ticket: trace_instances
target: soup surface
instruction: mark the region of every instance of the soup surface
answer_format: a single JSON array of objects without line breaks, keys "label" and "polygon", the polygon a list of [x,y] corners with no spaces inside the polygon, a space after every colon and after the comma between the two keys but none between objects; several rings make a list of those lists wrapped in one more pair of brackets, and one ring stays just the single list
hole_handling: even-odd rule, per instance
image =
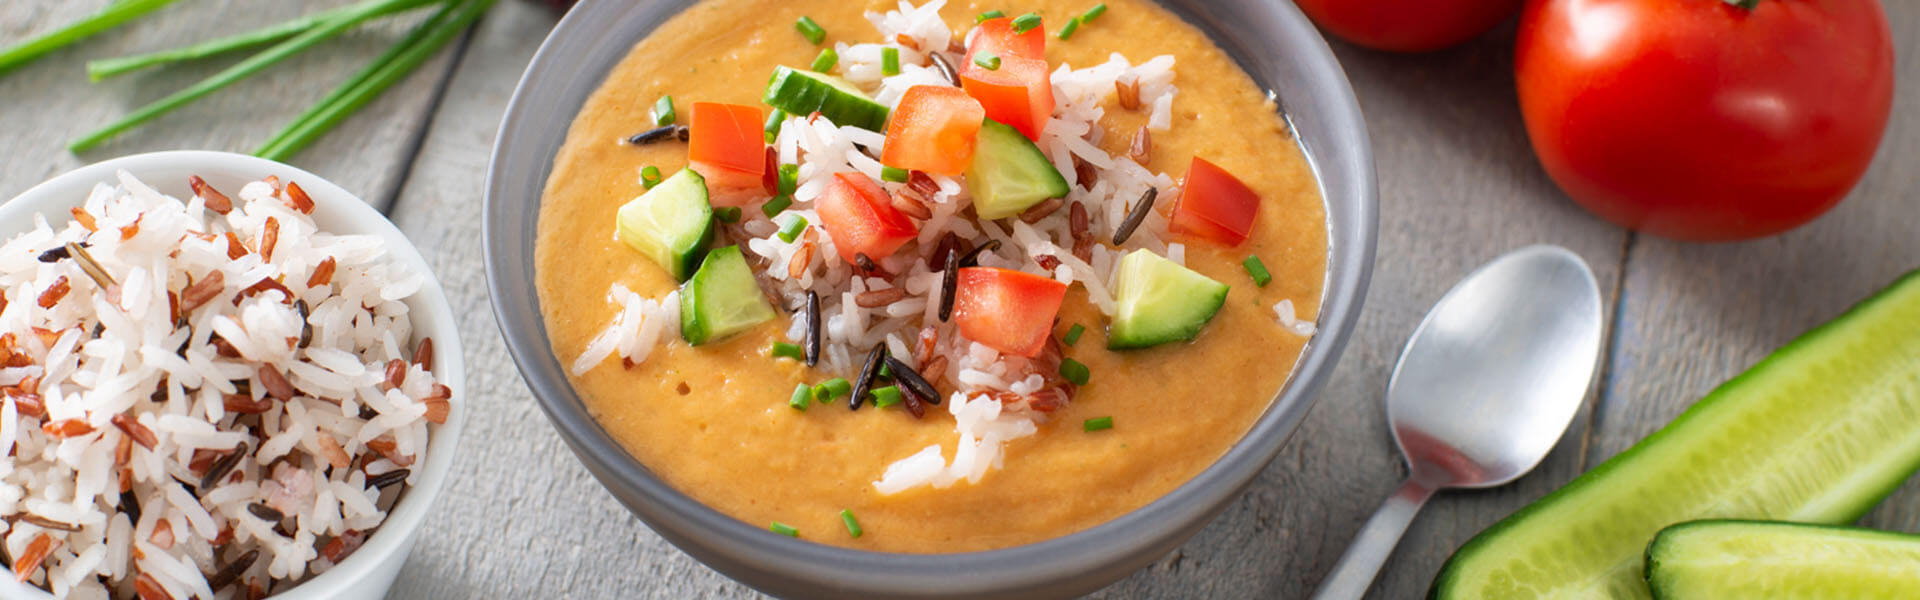
[{"label": "soup surface", "polygon": [[[1087,334],[1065,353],[1089,367],[1092,380],[1036,434],[1007,444],[1005,463],[978,482],[881,495],[873,484],[891,463],[933,443],[954,455],[954,418],[936,406],[918,421],[899,410],[790,409],[786,400],[795,386],[832,376],[768,354],[788,326],[785,317],[720,343],[695,348],[675,338],[629,369],[615,359],[572,380],[592,413],[635,457],[680,490],[735,518],[762,527],[776,521],[796,527],[802,539],[859,549],[921,553],[975,551],[1035,542],[1089,528],[1149,503],[1205,470],[1245,433],[1281,390],[1307,340],[1278,324],[1272,306],[1290,299],[1301,319],[1311,321],[1318,313],[1327,258],[1324,207],[1308,165],[1265,92],[1199,31],[1151,2],[1106,0],[1107,12],[1065,41],[1053,37],[1058,25],[1092,5],[1090,0],[997,0],[951,3],[941,13],[959,37],[982,10],[1046,16],[1048,63],[1090,67],[1117,52],[1137,63],[1162,54],[1177,57],[1173,128],[1155,135],[1148,168],[1179,181],[1197,154],[1238,175],[1261,199],[1250,240],[1234,248],[1187,240],[1186,265],[1232,287],[1224,306],[1195,342],[1124,352],[1105,350],[1105,321],[1078,284],[1069,293],[1055,335],[1083,323]],[[606,291],[616,282],[648,298],[661,298],[677,286],[667,272],[613,238],[615,210],[645,191],[637,174],[649,164],[671,174],[686,164],[686,144],[625,145],[615,141],[650,127],[654,100],[670,93],[683,108],[698,100],[755,105],[776,65],[805,66],[820,51],[791,25],[808,15],[828,31],[827,43],[880,41],[862,12],[894,9],[894,1],[778,0],[708,0],[689,9],[637,44],[584,106],[557,157],[538,219],[537,279],[548,332],[562,364],[570,364],[617,312]],[[1110,106],[1099,125],[1108,129],[1101,148],[1121,157],[1148,114]],[[1255,286],[1240,262],[1257,255],[1274,276],[1265,287]],[[844,508],[857,515],[865,535],[850,537],[838,516]],[[1083,432],[1084,420],[1112,416],[1111,430]]]}]

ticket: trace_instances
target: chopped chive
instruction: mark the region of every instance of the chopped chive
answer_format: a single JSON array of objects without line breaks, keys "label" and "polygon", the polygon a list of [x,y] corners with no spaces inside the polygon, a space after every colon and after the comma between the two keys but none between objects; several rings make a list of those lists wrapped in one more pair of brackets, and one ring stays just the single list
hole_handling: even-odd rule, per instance
[{"label": "chopped chive", "polygon": [[1105,13],[1108,7],[1103,3],[1100,3],[1086,11],[1077,19],[1085,23],[1090,23]]},{"label": "chopped chive", "polygon": [[735,223],[739,222],[742,216],[742,210],[738,207],[722,207],[714,209],[715,216],[723,223]]},{"label": "chopped chive", "polygon": [[974,63],[977,65],[988,70],[997,70],[1000,66],[1002,61],[1001,58],[991,52],[981,51],[975,56]]},{"label": "chopped chive", "polygon": [[784,242],[791,243],[804,232],[808,225],[807,221],[804,217],[797,216],[790,220],[778,233],[778,237]]},{"label": "chopped chive", "polygon": [[803,16],[796,22],[795,27],[809,42],[816,45],[821,44],[827,34],[822,27],[809,17]]},{"label": "chopped chive", "polygon": [[677,120],[677,116],[674,105],[674,101],[671,95],[664,95],[655,104],[653,110],[653,117],[656,126],[664,126],[672,124]]},{"label": "chopped chive", "polygon": [[770,144],[774,143],[778,136],[788,115],[783,110],[775,109],[769,116],[764,125],[765,136],[766,142]]},{"label": "chopped chive", "polygon": [[845,378],[837,377],[813,386],[813,396],[815,401],[824,404],[830,403],[838,398],[851,393],[852,384]]},{"label": "chopped chive", "polygon": [[901,74],[899,48],[889,46],[882,49],[882,71],[884,76],[891,76]]},{"label": "chopped chive", "polygon": [[863,530],[858,521],[850,510],[843,509],[839,514],[849,533],[853,538],[860,538],[863,534]]},{"label": "chopped chive", "polygon": [[903,395],[897,386],[887,386],[872,390],[870,393],[874,399],[873,404],[876,408],[882,408],[897,404],[903,401]]},{"label": "chopped chive", "polygon": [[909,178],[909,170],[888,166],[883,166],[881,172],[883,181],[896,182],[907,182]]},{"label": "chopped chive", "polygon": [[883,362],[879,368],[877,375],[878,378],[883,378],[892,379],[893,374],[889,366]]},{"label": "chopped chive", "polygon": [[1004,12],[1000,10],[991,10],[978,14],[975,18],[976,24],[982,23],[988,20],[1005,17],[1006,16]]},{"label": "chopped chive", "polygon": [[790,397],[788,403],[790,407],[800,411],[805,411],[808,406],[812,396],[812,387],[802,383],[797,386]]},{"label": "chopped chive", "polygon": [[1066,24],[1057,32],[1056,37],[1061,40],[1067,40],[1072,36],[1079,26],[1081,22],[1078,18],[1068,20]]},{"label": "chopped chive", "polygon": [[772,532],[790,537],[798,538],[798,530],[790,525],[775,521],[769,528]]},{"label": "chopped chive", "polygon": [[826,72],[830,70],[837,64],[838,58],[837,52],[832,48],[824,48],[817,56],[811,66],[811,70],[818,72]]},{"label": "chopped chive", "polygon": [[799,345],[783,342],[773,342],[770,352],[772,356],[776,358],[789,358],[795,360],[803,360],[803,350]]},{"label": "chopped chive", "polygon": [[1085,330],[1083,325],[1075,323],[1069,330],[1062,340],[1064,344],[1070,347],[1077,343],[1078,339],[1084,334]]},{"label": "chopped chive", "polygon": [[783,195],[777,196],[770,200],[762,206],[761,210],[767,217],[771,218],[779,214],[792,204],[792,200],[790,196]]},{"label": "chopped chive", "polygon": [[643,168],[641,172],[642,183],[647,189],[651,189],[661,182],[661,173],[657,166],[650,165]]},{"label": "chopped chive", "polygon": [[1015,35],[1021,35],[1041,26],[1043,20],[1041,16],[1036,13],[1030,12],[1016,18],[1012,22],[1012,28]]},{"label": "chopped chive", "polygon": [[1059,368],[1059,374],[1076,385],[1083,386],[1087,384],[1090,379],[1090,371],[1085,365],[1071,358],[1064,358]]},{"label": "chopped chive", "polygon": [[1092,432],[1110,429],[1113,427],[1113,418],[1110,416],[1087,419],[1083,424],[1083,430],[1086,432]]},{"label": "chopped chive", "polygon": [[1272,279],[1271,275],[1257,255],[1255,256],[1249,256],[1242,264],[1245,269],[1259,287],[1265,287]]},{"label": "chopped chive", "polygon": [[778,167],[777,189],[780,194],[785,195],[790,195],[794,193],[797,188],[797,179],[799,166],[796,164],[783,164]]}]

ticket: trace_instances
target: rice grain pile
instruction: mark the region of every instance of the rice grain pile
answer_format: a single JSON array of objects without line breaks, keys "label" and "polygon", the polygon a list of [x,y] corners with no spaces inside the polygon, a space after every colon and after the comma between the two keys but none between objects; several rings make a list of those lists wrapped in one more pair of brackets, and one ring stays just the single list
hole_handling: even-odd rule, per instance
[{"label": "rice grain pile", "polygon": [[98,184],[70,221],[55,227],[39,216],[31,229],[0,246],[0,446],[0,525],[6,562],[18,577],[64,598],[255,598],[280,591],[331,567],[358,548],[417,475],[408,468],[425,454],[429,424],[446,422],[452,390],[434,379],[431,338],[415,345],[406,300],[426,281],[390,260],[379,237],[320,232],[310,214],[316,207],[299,185],[271,178],[247,184],[231,198],[194,177],[194,198],[167,197],[123,171],[115,185]]}]

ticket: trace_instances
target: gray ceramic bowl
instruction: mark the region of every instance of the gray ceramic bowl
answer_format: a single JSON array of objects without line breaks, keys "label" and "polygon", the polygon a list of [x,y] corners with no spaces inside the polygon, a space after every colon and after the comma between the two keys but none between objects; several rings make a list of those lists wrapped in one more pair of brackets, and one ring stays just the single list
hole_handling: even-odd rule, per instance
[{"label": "gray ceramic bowl", "polygon": [[535,290],[534,235],[541,195],[554,158],[580,106],[633,44],[692,1],[637,2],[606,0],[581,2],[558,25],[533,59],[509,106],[492,155],[485,209],[486,261],[495,314],[521,372],[560,434],[601,483],[656,532],[704,563],[763,592],[792,597],[1057,597],[1089,592],[1125,576],[1176,547],[1206,524],[1264,468],[1296,427],[1332,370],[1356,322],[1372,267],[1376,232],[1376,185],[1367,133],[1349,84],[1325,42],[1291,3],[1272,0],[1167,0],[1162,3],[1206,32],[1261,84],[1275,91],[1314,167],[1327,203],[1331,248],[1320,327],[1290,381],[1246,437],[1207,470],[1163,498],[1108,523],[1061,538],[1002,550],[948,555],[907,555],[848,550],[775,535],[712,510],[665,483],[632,457],[590,417],[550,348]]}]

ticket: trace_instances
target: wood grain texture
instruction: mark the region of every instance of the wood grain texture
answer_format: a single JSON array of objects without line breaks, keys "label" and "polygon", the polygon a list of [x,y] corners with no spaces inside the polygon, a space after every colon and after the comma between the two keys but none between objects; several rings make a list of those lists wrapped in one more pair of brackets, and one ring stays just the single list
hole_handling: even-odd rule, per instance
[{"label": "wood grain texture", "polygon": [[[1920,268],[1920,227],[1920,182],[1913,165],[1920,152],[1920,65],[1910,59],[1920,52],[1920,3],[1885,2],[1899,58],[1893,118],[1873,165],[1860,185],[1836,209],[1811,224],[1778,237],[1734,244],[1698,245],[1640,236],[1632,246],[1614,353],[1616,365],[1607,393],[1597,409],[1594,451],[1586,460],[1590,467],[1623,450],[1673,418],[1700,397],[1806,331],[1834,317],[1912,269]],[[1920,482],[1911,481],[1861,523],[1867,526],[1905,531],[1920,531]]]},{"label": "wood grain texture", "polygon": [[[86,61],[172,48],[259,27],[352,1],[264,2],[249,0],[196,0],[179,2],[47,56],[0,77],[0,131],[6,131],[8,157],[0,163],[0,199],[9,198],[42,181],[79,166],[126,154],[173,149],[203,149],[250,153],[290,121],[398,40],[426,11],[373,22],[310,49],[260,73],[129,132],[99,148],[76,157],[65,149],[70,140],[240,61],[246,53],[151,69],[91,84],[83,68]],[[405,170],[455,52],[445,51],[290,162],[339,184],[377,207],[385,207]],[[55,1],[0,1],[0,44],[7,44],[79,19],[109,2],[105,0]]]}]

